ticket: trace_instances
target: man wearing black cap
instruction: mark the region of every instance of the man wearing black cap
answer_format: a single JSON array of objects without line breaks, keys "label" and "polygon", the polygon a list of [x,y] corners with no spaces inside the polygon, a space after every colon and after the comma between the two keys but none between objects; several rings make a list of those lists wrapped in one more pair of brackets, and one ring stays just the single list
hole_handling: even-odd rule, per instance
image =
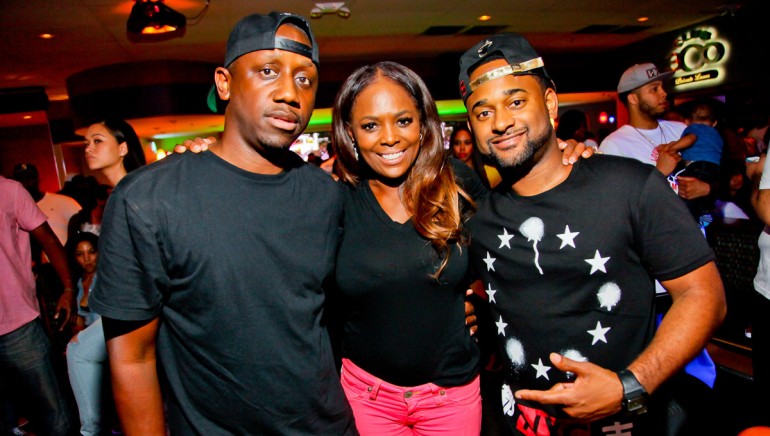
[{"label": "man wearing black cap", "polygon": [[[628,68],[620,78],[617,89],[618,96],[629,111],[629,123],[622,126],[604,139],[599,148],[605,154],[629,157],[654,166],[667,176],[675,169],[677,163],[681,158],[678,153],[666,146],[679,140],[686,126],[683,122],[661,120],[668,110],[667,94],[664,88],[664,82],[673,75],[674,71],[662,72],[653,63],[641,63]],[[709,184],[693,177],[681,177],[674,180],[679,194],[683,199],[694,199],[708,195],[711,189]]]},{"label": "man wearing black cap", "polygon": [[[595,434],[659,434],[651,426],[662,421],[645,417],[647,398],[700,351],[725,315],[724,294],[710,248],[661,174],[650,167],[628,159],[606,156],[577,161],[573,166],[564,166],[551,122],[558,112],[558,97],[541,58],[520,34],[499,34],[482,41],[464,54],[460,62],[460,89],[480,151],[496,162],[504,179],[499,188],[478,203],[476,215],[470,220],[472,263],[487,292],[499,342],[506,361],[506,378],[503,388],[503,410],[514,433],[529,435],[568,434],[573,431]],[[654,279],[660,279],[675,301],[656,333],[653,315]]]},{"label": "man wearing black cap", "polygon": [[249,16],[238,22],[229,37],[224,65],[215,72],[216,93],[227,103],[222,139],[205,153],[174,156],[131,173],[111,194],[103,223],[98,285],[92,296],[91,308],[103,316],[118,412],[126,435],[166,434],[166,421],[171,434],[307,434],[332,435],[355,434],[355,426],[334,365],[328,336],[322,324],[324,293],[321,285],[331,272],[339,239],[342,199],[338,186],[319,168],[305,164],[288,148],[307,126],[313,108],[318,79],[318,50],[310,27],[300,16],[275,13]]}]

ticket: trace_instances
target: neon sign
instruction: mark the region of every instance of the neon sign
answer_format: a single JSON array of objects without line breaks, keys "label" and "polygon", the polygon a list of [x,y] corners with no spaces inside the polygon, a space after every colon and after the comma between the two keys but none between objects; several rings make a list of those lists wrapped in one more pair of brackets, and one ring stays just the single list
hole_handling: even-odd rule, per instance
[{"label": "neon sign", "polygon": [[675,89],[684,90],[715,86],[723,82],[726,75],[726,65],[730,52],[729,42],[719,37],[715,28],[710,27],[692,29],[679,34],[675,40],[673,50],[669,57],[671,69],[675,72],[673,79]]}]

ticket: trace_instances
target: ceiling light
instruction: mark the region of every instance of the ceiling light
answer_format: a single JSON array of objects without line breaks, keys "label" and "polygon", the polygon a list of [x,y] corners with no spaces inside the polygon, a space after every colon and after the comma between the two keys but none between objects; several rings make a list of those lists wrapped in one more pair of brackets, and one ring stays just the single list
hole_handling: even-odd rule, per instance
[{"label": "ceiling light", "polygon": [[42,39],[50,39],[54,38],[54,35],[49,33],[44,33],[39,35],[39,37]]},{"label": "ceiling light", "polygon": [[162,0],[136,0],[132,9],[127,22],[127,30],[129,34],[149,36],[154,35],[163,35],[165,39],[183,36],[186,24],[186,17],[182,14],[165,5]]},{"label": "ceiling light", "polygon": [[492,17],[489,15],[481,15],[483,16],[479,16],[478,19],[480,21],[487,21],[491,20]]},{"label": "ceiling light", "polygon": [[350,17],[351,13],[350,9],[347,7],[345,2],[326,2],[324,3],[315,3],[315,6],[311,9],[310,13],[310,17],[316,19],[320,18],[326,14],[335,14],[340,17],[346,19]]},{"label": "ceiling light", "polygon": [[640,17],[636,20],[639,22],[645,22],[649,20],[649,17]]},{"label": "ceiling light", "polygon": [[351,13],[350,9],[345,6],[341,6],[337,11],[337,15],[342,18],[346,19],[350,17]]}]

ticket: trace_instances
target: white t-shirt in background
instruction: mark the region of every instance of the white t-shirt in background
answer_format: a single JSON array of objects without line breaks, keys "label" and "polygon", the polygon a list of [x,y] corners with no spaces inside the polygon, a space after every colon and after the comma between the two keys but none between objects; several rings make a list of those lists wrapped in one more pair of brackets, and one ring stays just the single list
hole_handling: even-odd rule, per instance
[{"label": "white t-shirt in background", "polygon": [[621,127],[606,137],[602,142],[599,149],[602,153],[632,158],[654,166],[657,160],[657,146],[679,140],[686,126],[684,123],[672,121],[660,120],[657,129],[639,129],[627,124]]},{"label": "white t-shirt in background", "polygon": [[[758,240],[758,245],[760,252],[760,258],[757,273],[754,280],[754,286],[758,293],[759,293],[770,300],[770,226],[765,226]],[[763,173],[760,181],[759,190],[765,190],[770,189],[770,159],[766,159],[764,164]]]}]

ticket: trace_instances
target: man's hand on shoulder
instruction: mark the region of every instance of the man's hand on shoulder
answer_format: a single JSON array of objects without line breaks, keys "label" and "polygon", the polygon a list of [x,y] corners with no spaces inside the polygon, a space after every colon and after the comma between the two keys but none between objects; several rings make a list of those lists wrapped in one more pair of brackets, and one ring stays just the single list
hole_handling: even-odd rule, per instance
[{"label": "man's hand on shoulder", "polygon": [[586,146],[586,144],[582,142],[578,142],[573,139],[571,139],[564,141],[557,139],[560,148],[563,152],[562,160],[564,165],[570,165],[575,163],[581,158],[589,158],[597,151],[592,147]]},{"label": "man's hand on shoulder", "polygon": [[594,421],[620,412],[623,396],[623,387],[616,373],[589,362],[579,362],[560,355],[556,353],[551,353],[550,358],[553,365],[561,371],[573,373],[575,377],[574,383],[557,383],[547,391],[533,390],[520,390],[515,393],[515,398],[538,402],[542,404],[563,405],[563,409],[566,414],[578,420],[586,422]]},{"label": "man's hand on shoulder", "polygon": [[180,154],[185,152],[188,150],[194,153],[199,153],[205,151],[212,145],[216,142],[216,138],[212,137],[204,138],[197,137],[192,140],[186,140],[181,144],[177,144],[174,148],[174,152]]}]

